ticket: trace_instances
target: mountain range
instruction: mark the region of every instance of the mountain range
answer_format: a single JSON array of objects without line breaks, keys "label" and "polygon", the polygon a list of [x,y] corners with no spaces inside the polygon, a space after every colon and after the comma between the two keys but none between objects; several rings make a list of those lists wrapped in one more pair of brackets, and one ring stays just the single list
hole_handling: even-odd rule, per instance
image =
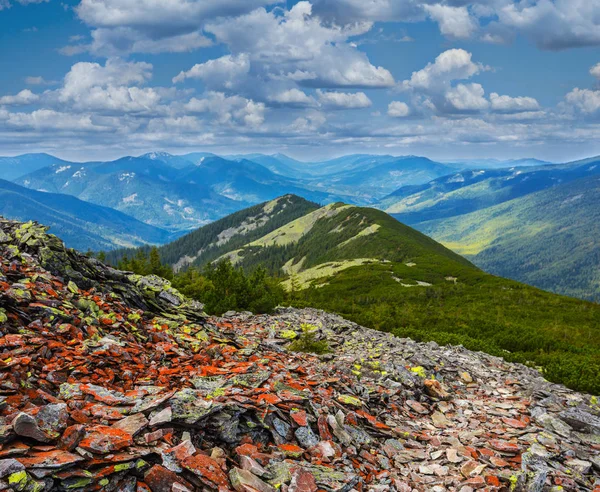
[{"label": "mountain range", "polygon": [[[551,294],[517,282],[485,273],[464,258],[425,235],[401,223],[382,211],[341,203],[333,203],[322,207],[291,194],[220,219],[158,249],[163,261],[179,269],[227,260],[246,271],[261,266],[278,278],[289,294],[293,304],[299,307],[309,306],[336,312],[363,325],[414,339],[456,344],[502,356],[515,361],[543,366],[549,378],[581,388],[600,389],[600,379],[593,373],[600,363],[600,305]],[[108,255],[107,260],[116,265],[122,255],[135,256],[133,251],[117,251]]]},{"label": "mountain range", "polygon": [[[40,208],[19,203],[25,190],[6,194],[0,212],[11,218],[34,219],[49,223],[47,206],[57,214],[64,204],[71,214],[53,221],[53,229],[71,245],[83,249],[110,249],[143,244],[163,244],[169,240],[241,210],[282,195],[292,194],[322,205],[341,201],[349,204],[374,206],[436,239],[491,273],[506,276],[556,292],[594,300],[599,298],[598,272],[600,261],[590,245],[597,241],[596,230],[591,221],[595,215],[595,188],[586,187],[585,181],[600,175],[600,159],[595,158],[569,163],[553,164],[533,159],[502,161],[485,159],[447,163],[436,162],[423,157],[355,154],[320,162],[303,162],[281,154],[252,154],[219,156],[205,151],[176,156],[162,151],[105,162],[68,162],[45,154],[0,158],[0,176],[32,191],[54,193],[53,198]],[[68,196],[99,207],[89,220],[86,212],[77,214]],[[97,219],[108,207],[134,219],[130,227],[106,214],[104,222]],[[557,216],[552,197],[585,195],[587,199],[576,199],[571,206],[561,205]],[[140,222],[150,227],[142,233]],[[108,228],[102,233],[97,224]],[[545,209],[537,209],[543,201]]]}]

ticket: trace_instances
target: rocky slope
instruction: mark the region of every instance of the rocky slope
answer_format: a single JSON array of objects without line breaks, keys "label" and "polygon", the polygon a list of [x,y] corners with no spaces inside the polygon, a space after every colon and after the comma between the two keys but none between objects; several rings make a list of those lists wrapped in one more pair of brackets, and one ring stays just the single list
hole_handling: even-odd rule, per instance
[{"label": "rocky slope", "polygon": [[[600,410],[596,399],[544,381],[534,370],[462,348],[422,344],[367,329],[321,311],[285,309],[270,317],[235,313],[223,318],[206,317],[198,304],[184,298],[164,280],[119,272],[73,251],[35,225],[2,220],[0,224],[0,489],[20,491],[72,490],[147,491],[349,491],[596,490],[600,488]],[[332,352],[319,356],[289,351],[290,340],[307,336],[326,340]]]}]

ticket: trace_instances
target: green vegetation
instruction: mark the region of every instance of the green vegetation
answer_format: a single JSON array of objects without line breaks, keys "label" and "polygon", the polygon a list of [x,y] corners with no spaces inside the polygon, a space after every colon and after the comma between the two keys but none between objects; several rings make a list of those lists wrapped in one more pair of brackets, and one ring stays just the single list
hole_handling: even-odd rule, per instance
[{"label": "green vegetation", "polygon": [[[328,208],[337,211],[312,222],[309,233],[296,235],[291,242],[264,242],[269,246],[259,246],[256,237],[247,237],[245,245],[237,241],[219,248],[220,256],[236,251],[236,269],[227,262],[201,270],[192,268],[175,276],[173,283],[180,290],[207,303],[216,312],[231,309],[252,309],[250,299],[261,298],[260,294],[248,295],[237,276],[247,277],[262,268],[263,281],[273,289],[277,280],[288,289],[284,302],[299,307],[313,307],[335,312],[362,325],[423,341],[435,341],[441,344],[458,344],[542,369],[547,379],[595,394],[600,393],[600,305],[560,296],[485,273],[460,256],[435,241],[378,210],[337,205]],[[271,307],[282,293],[271,290],[266,296]],[[301,343],[294,341],[296,347],[305,345],[314,351],[313,340],[307,339]],[[286,227],[264,233],[279,238]],[[233,298],[230,305],[225,305],[229,297]],[[346,268],[332,268],[333,263]]]},{"label": "green vegetation", "polygon": [[130,259],[126,257],[122,258],[118,265],[120,269],[143,275],[153,274],[171,280],[173,286],[186,296],[199,300],[205,304],[205,311],[210,314],[221,315],[229,310],[242,311],[247,310],[257,313],[269,313],[284,300],[284,291],[277,279],[271,278],[263,268],[254,269],[250,274],[246,274],[242,269],[236,268],[228,261],[222,261],[215,264],[208,264],[201,270],[195,267],[190,268],[180,273],[175,274],[170,266],[163,264],[160,259],[158,249],[153,247],[148,254],[143,250],[138,250]]},{"label": "green vegetation", "polygon": [[288,347],[289,350],[296,352],[312,353],[320,355],[331,352],[330,351],[327,341],[323,340],[317,340],[315,334],[316,327],[306,324],[301,325],[302,334],[291,343]]},{"label": "green vegetation", "polygon": [[600,302],[600,251],[597,246],[600,242],[600,177],[590,177],[545,190],[476,212],[447,219],[424,222],[416,227],[456,251],[465,255],[479,266],[492,273],[515,279],[558,293]]}]

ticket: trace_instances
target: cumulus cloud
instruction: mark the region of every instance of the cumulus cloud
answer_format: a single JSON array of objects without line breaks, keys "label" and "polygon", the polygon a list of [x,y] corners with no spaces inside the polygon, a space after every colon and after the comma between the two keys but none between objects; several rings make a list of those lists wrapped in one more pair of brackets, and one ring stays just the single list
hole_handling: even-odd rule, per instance
[{"label": "cumulus cloud", "polygon": [[495,111],[503,113],[508,113],[531,112],[537,111],[541,108],[538,102],[535,98],[529,97],[512,97],[505,95],[500,95],[496,93],[491,93],[490,96],[491,108]]},{"label": "cumulus cloud", "polygon": [[513,28],[534,40],[540,49],[559,50],[578,47],[600,45],[600,0],[540,0],[533,2],[523,0],[516,2],[505,0],[504,5],[495,10],[499,24]]},{"label": "cumulus cloud", "polygon": [[410,115],[410,110],[409,106],[405,103],[400,101],[393,101],[388,105],[388,109],[387,114],[392,117],[398,118],[402,118]]},{"label": "cumulus cloud", "polygon": [[481,64],[472,61],[472,54],[462,49],[451,49],[440,54],[433,63],[429,63],[424,69],[414,72],[409,80],[405,80],[402,84],[403,89],[432,90],[437,90],[447,88],[452,81],[467,79],[480,72],[489,69]]},{"label": "cumulus cloud", "polygon": [[88,45],[75,45],[70,48],[70,52],[82,50],[111,55],[128,52],[142,52],[151,53],[192,51],[200,47],[206,46],[211,43],[202,33],[202,28],[208,21],[223,17],[234,16],[251,11],[258,7],[278,3],[273,0],[105,0],[82,0],[75,10],[80,19],[92,28],[92,43]]},{"label": "cumulus cloud", "polygon": [[370,88],[390,87],[394,85],[394,78],[386,68],[372,65],[366,55],[358,50],[347,42],[351,37],[368,32],[372,28],[370,23],[359,23],[343,27],[332,24],[326,26],[318,16],[313,15],[312,4],[303,0],[281,15],[261,9],[233,19],[226,19],[209,23],[206,27],[206,31],[214,35],[217,41],[227,45],[234,57],[247,56],[252,66],[253,76],[265,81],[272,80],[289,80],[306,87],[335,88],[339,87]]},{"label": "cumulus cloud", "polygon": [[473,83],[469,84],[459,84],[454,88],[450,89],[445,96],[448,103],[455,109],[459,111],[472,112],[483,111],[489,107],[489,103],[485,97],[485,92],[483,88],[480,84]]},{"label": "cumulus cloud", "polygon": [[26,105],[34,103],[39,100],[39,96],[35,94],[31,91],[27,89],[21,91],[15,95],[9,95],[0,97],[0,105]]},{"label": "cumulus cloud", "polygon": [[322,105],[328,108],[339,109],[356,109],[367,108],[371,106],[372,102],[364,92],[348,93],[333,91],[327,91],[317,90],[319,101]]},{"label": "cumulus cloud", "polygon": [[89,110],[125,113],[152,112],[156,110],[162,96],[153,88],[139,87],[151,79],[153,65],[143,62],[126,62],[120,59],[108,59],[104,66],[97,63],[83,62],[74,64],[65,77],[63,86],[57,91],[58,100],[62,103],[67,103],[77,110]]},{"label": "cumulus cloud", "polygon": [[316,100],[299,89],[293,88],[292,89],[281,91],[283,92],[278,92],[268,97],[271,102],[282,105],[296,107],[308,107],[316,105]]},{"label": "cumulus cloud", "polygon": [[11,126],[36,130],[44,130],[73,131],[77,132],[88,131],[100,132],[107,131],[109,128],[94,124],[90,115],[79,115],[51,110],[45,109],[41,109],[28,113],[12,113],[8,116],[7,123]]},{"label": "cumulus cloud", "polygon": [[568,104],[576,110],[582,113],[590,115],[600,111],[600,90],[581,89],[575,88],[569,93],[567,95],[565,99]]},{"label": "cumulus cloud", "polygon": [[438,23],[442,34],[450,39],[464,39],[478,37],[483,41],[497,43],[511,41],[517,33],[531,38],[541,49],[554,50],[600,45],[600,0],[396,0],[314,0],[316,12],[326,19],[341,23],[350,23],[364,20],[387,22],[421,22],[428,16]]},{"label": "cumulus cloud", "polygon": [[590,74],[600,80],[600,63],[598,63],[590,69]]},{"label": "cumulus cloud", "polygon": [[179,83],[189,79],[199,79],[205,82],[208,87],[215,88],[223,87],[232,90],[235,86],[244,81],[250,70],[250,60],[248,54],[242,53],[238,55],[228,55],[199,64],[194,65],[190,70],[180,72],[180,74],[173,78],[173,83]]},{"label": "cumulus cloud", "polygon": [[228,96],[221,92],[208,92],[203,99],[192,98],[185,106],[185,110],[190,113],[213,113],[221,124],[239,124],[251,127],[256,127],[262,125],[265,119],[265,112],[266,108],[264,103],[257,102],[240,96]]},{"label": "cumulus cloud", "polygon": [[455,7],[438,4],[433,5],[425,5],[424,7],[432,19],[439,24],[440,30],[443,35],[453,39],[469,39],[479,28],[478,24],[470,14],[466,7]]}]

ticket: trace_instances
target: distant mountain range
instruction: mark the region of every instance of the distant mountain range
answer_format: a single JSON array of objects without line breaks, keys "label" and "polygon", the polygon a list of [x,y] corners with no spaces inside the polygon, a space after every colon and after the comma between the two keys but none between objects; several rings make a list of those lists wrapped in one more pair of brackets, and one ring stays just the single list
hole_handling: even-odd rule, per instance
[{"label": "distant mountain range", "polygon": [[28,189],[0,179],[0,216],[25,221],[34,219],[50,227],[50,232],[58,236],[70,247],[85,251],[89,249],[96,250],[109,250],[115,248],[140,246],[144,244],[162,244],[177,237],[163,229],[148,225],[118,211],[86,202],[71,196],[46,193]]},{"label": "distant mountain range", "polygon": [[[165,152],[153,152],[135,157],[130,156],[107,162],[68,162],[46,154],[32,154],[0,159],[0,176],[30,190],[55,194],[41,208],[30,204],[43,202],[39,196],[27,198],[20,207],[15,201],[17,195],[25,196],[24,190],[13,191],[0,209],[5,216],[22,220],[35,219],[48,223],[48,207],[55,215],[54,230],[70,244],[82,249],[109,249],[144,244],[164,244],[173,234],[180,235],[239,211],[279,196],[293,194],[320,205],[341,201],[349,204],[373,206],[426,233],[490,272],[521,280],[553,291],[598,300],[600,293],[595,267],[600,261],[587,245],[596,241],[595,228],[588,218],[595,217],[595,187],[585,182],[600,175],[600,157],[560,165],[532,159],[502,161],[489,159],[442,163],[422,157],[356,154],[319,162],[303,162],[281,154],[253,154],[218,156],[212,153],[199,152],[176,156]],[[556,215],[554,199],[582,194],[587,198],[573,201],[573,206],[560,205],[560,216]],[[81,213],[74,213],[73,196],[95,209],[80,206]],[[108,213],[109,209],[122,212],[119,221]],[[540,230],[553,231],[552,241]],[[123,214],[134,221],[127,226]],[[541,203],[550,210],[534,209]]]}]

